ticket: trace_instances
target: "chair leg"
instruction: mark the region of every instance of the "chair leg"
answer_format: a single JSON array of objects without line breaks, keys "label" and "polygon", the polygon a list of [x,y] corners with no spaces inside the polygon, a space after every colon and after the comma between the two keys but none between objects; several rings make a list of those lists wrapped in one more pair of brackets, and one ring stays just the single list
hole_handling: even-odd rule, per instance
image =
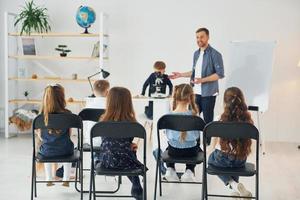
[{"label": "chair leg", "polygon": [[78,162],[76,162],[75,176],[75,188],[79,193],[79,190],[77,186],[77,184],[80,178],[78,178],[78,174],[79,166]]},{"label": "chair leg", "polygon": [[96,200],[96,194],[95,181],[95,173],[93,169],[93,182],[92,180],[93,188],[93,200]]},{"label": "chair leg", "polygon": [[143,181],[143,192],[144,198],[142,199],[147,200],[147,183],[146,172],[144,172]]},{"label": "chair leg", "polygon": [[34,194],[36,198],[37,196],[37,184],[36,181],[37,183],[36,177],[36,173],[37,175],[36,170],[36,164],[35,159],[33,164],[34,166],[33,171],[34,169]]},{"label": "chair leg", "polygon": [[94,175],[93,168],[91,165],[90,175],[90,179],[89,194],[89,200],[91,200],[92,194],[93,179],[92,176]]},{"label": "chair leg", "polygon": [[[201,199],[204,200],[205,199],[205,195],[204,190],[205,192],[205,186],[206,182],[205,181],[204,174],[205,172],[203,168],[202,181],[202,195]],[[204,169],[204,166],[203,167]]]},{"label": "chair leg", "polygon": [[207,197],[208,193],[208,181],[206,171],[205,174],[205,191],[204,189],[205,196],[205,200],[208,200],[208,195]]},{"label": "chair leg", "polygon": [[158,164],[159,176],[159,186],[160,196],[162,196],[162,186],[161,173],[161,167],[160,169],[161,162],[162,161],[158,160]]},{"label": "chair leg", "polygon": [[32,160],[32,173],[31,180],[32,178],[31,183],[31,200],[33,200],[34,186],[34,166],[35,168],[34,163],[34,157]]},{"label": "chair leg", "polygon": [[152,121],[150,128],[150,141],[152,141],[153,129],[153,123]]},{"label": "chair leg", "polygon": [[259,198],[259,177],[257,173],[256,175],[256,200],[260,199]]},{"label": "chair leg", "polygon": [[207,192],[207,185],[208,187],[207,181],[206,166],[203,165],[203,171],[202,180],[203,178],[202,185],[202,200],[206,200],[208,199]]},{"label": "chair leg", "polygon": [[156,166],[155,180],[154,193],[154,200],[156,200],[157,187],[158,175],[158,161],[155,162],[157,163]]},{"label": "chair leg", "polygon": [[80,191],[81,195],[80,193],[81,196],[81,200],[83,200],[83,161],[81,157],[79,169],[80,171],[80,180],[81,186]]}]

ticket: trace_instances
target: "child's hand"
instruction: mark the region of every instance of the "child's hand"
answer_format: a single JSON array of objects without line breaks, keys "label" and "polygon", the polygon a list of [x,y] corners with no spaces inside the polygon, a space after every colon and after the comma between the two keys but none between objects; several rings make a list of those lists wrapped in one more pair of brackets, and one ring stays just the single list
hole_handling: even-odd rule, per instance
[{"label": "child's hand", "polygon": [[131,150],[133,151],[137,151],[138,147],[139,146],[135,143],[132,143],[131,146]]}]

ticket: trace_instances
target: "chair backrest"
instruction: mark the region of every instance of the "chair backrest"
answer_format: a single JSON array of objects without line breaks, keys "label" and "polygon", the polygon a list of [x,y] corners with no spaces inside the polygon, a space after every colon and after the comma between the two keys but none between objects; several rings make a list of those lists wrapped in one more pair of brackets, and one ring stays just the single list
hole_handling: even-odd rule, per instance
[{"label": "chair backrest", "polygon": [[48,124],[49,125],[45,126],[43,114],[39,114],[33,121],[32,127],[33,141],[33,151],[35,151],[35,130],[38,129],[65,129],[76,128],[78,135],[77,133],[78,140],[77,140],[79,150],[82,146],[82,139],[83,135],[82,128],[82,121],[80,117],[78,115],[70,113],[62,113],[58,114],[49,114],[48,120]]},{"label": "chair backrest", "polygon": [[147,146],[146,148],[147,142],[146,131],[142,125],[136,122],[120,122],[108,121],[106,122],[99,122],[94,125],[91,130],[91,136],[90,140],[91,146],[91,152],[92,164],[94,161],[94,151],[93,138],[98,137],[108,137],[117,139],[128,138],[136,137],[137,138],[143,139],[144,143],[143,154],[144,164],[146,167],[146,152]]},{"label": "chair backrest", "polygon": [[187,115],[176,115],[168,114],[163,116],[158,120],[157,125],[157,135],[158,147],[159,151],[161,149],[160,136],[160,130],[164,129],[168,129],[178,131],[203,131],[205,124],[204,120],[202,120],[199,116]]},{"label": "chair backrest", "polygon": [[206,150],[207,142],[209,138],[213,137],[217,137],[229,139],[251,139],[256,140],[256,169],[258,172],[259,164],[259,132],[257,128],[252,124],[245,122],[225,122],[215,121],[217,122],[212,122],[207,125],[204,129],[203,135],[203,139],[204,161],[204,166],[206,166],[206,157],[207,159]]},{"label": "chair backrest", "polygon": [[259,132],[257,128],[252,124],[245,122],[225,122],[215,121],[217,122],[212,122],[207,125],[204,130],[204,136],[208,139],[212,137],[217,137],[229,139],[251,139],[258,140],[259,138]]},{"label": "chair backrest", "polygon": [[88,108],[83,109],[79,114],[78,114],[84,122],[85,121],[89,121],[98,122],[100,118],[100,117],[103,113],[104,115],[105,109]]},{"label": "chair backrest", "polygon": [[187,115],[176,115],[168,114],[163,116],[158,120],[157,125],[157,129],[160,130],[165,129],[169,129],[179,131],[189,131],[196,130],[203,131],[204,127],[205,127],[205,123],[201,118],[197,116]]},{"label": "chair backrest", "polygon": [[95,137],[107,137],[119,139],[123,138],[138,137],[136,138],[146,139],[146,132],[143,126],[136,122],[118,122],[109,121],[105,122],[99,122],[92,127],[91,132],[91,140]]}]

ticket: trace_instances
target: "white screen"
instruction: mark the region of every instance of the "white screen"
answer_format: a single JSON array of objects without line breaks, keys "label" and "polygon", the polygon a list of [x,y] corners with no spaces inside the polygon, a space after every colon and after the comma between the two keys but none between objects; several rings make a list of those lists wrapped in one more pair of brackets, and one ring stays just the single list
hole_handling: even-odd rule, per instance
[{"label": "white screen", "polygon": [[258,106],[260,111],[265,112],[268,108],[270,87],[271,85],[272,72],[273,58],[273,51],[275,46],[275,42],[263,42],[253,41],[245,42],[235,41],[230,43],[229,54],[229,63],[226,67],[226,75],[225,82],[226,88],[233,86],[239,87],[243,92],[245,96],[247,104],[250,106]]}]

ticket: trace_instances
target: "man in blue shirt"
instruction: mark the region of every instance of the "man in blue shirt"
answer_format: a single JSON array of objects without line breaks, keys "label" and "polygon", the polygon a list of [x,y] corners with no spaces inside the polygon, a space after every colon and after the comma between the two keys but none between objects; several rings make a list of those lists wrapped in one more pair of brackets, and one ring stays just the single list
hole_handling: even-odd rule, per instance
[{"label": "man in blue shirt", "polygon": [[191,83],[194,87],[194,92],[196,96],[196,102],[199,108],[199,114],[203,111],[203,116],[206,123],[213,121],[214,115],[214,110],[216,98],[219,92],[218,80],[224,78],[224,68],[223,63],[222,56],[219,52],[209,45],[208,41],[209,39],[209,30],[206,28],[199,28],[196,32],[196,37],[199,48],[194,54],[193,59],[193,66],[191,71],[186,72],[182,73],[178,72],[172,72],[174,73],[168,77],[174,79],[182,77],[188,77],[191,79]]}]

